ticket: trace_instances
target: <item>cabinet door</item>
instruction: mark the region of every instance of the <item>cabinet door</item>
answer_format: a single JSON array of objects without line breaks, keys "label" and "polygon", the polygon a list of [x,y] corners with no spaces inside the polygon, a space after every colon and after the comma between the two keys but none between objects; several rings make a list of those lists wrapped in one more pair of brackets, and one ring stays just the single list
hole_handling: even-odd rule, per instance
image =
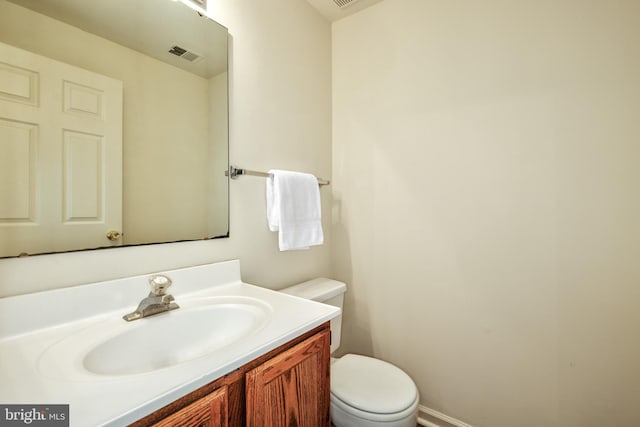
[{"label": "cabinet door", "polygon": [[330,384],[329,380],[330,368],[329,331],[324,331],[313,336],[246,373],[246,414],[248,427],[269,426],[291,426],[304,427],[329,426]]},{"label": "cabinet door", "polygon": [[204,397],[194,402],[153,425],[155,427],[227,427],[228,399],[227,386],[223,386]]}]

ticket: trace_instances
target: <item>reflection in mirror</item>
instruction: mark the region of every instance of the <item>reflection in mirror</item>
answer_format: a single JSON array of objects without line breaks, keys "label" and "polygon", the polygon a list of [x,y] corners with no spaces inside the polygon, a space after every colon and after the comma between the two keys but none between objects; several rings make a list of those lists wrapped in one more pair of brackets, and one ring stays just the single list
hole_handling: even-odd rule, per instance
[{"label": "reflection in mirror", "polygon": [[168,0],[0,0],[0,257],[222,237],[228,236],[228,180],[223,171],[228,169],[227,29],[180,2]]}]

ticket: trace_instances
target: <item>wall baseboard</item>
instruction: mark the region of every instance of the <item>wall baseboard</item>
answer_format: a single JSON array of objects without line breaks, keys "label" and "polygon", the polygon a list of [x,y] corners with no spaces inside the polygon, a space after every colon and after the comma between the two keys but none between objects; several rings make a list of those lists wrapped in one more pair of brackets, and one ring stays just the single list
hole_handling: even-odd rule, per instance
[{"label": "wall baseboard", "polygon": [[427,407],[423,405],[419,405],[418,420],[418,425],[426,427],[474,427],[470,425],[433,409]]}]

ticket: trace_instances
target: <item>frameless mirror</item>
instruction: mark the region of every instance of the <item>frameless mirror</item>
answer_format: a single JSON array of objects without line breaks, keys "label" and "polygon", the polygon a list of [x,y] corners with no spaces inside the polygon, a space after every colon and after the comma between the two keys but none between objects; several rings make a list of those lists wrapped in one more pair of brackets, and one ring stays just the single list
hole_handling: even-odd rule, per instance
[{"label": "frameless mirror", "polygon": [[6,257],[99,248],[228,237],[228,179],[223,172],[228,169],[228,116],[227,29],[177,0],[0,0],[0,257]]}]

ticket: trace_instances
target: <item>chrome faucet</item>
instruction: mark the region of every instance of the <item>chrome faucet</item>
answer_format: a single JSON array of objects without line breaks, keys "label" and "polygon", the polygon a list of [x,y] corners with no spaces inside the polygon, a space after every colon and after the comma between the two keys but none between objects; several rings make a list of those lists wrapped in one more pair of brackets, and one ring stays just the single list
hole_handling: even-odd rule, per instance
[{"label": "chrome faucet", "polygon": [[173,283],[169,277],[162,275],[153,275],[149,277],[149,283],[151,287],[151,291],[148,296],[141,301],[135,311],[124,316],[123,319],[127,321],[131,321],[150,316],[160,313],[179,308],[179,306],[174,302],[174,297],[171,295],[166,293],[167,288]]}]

